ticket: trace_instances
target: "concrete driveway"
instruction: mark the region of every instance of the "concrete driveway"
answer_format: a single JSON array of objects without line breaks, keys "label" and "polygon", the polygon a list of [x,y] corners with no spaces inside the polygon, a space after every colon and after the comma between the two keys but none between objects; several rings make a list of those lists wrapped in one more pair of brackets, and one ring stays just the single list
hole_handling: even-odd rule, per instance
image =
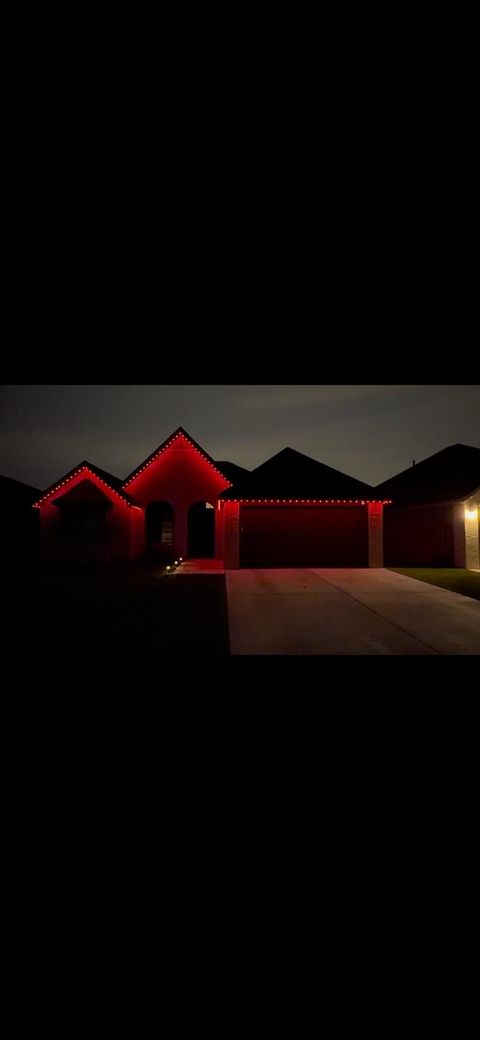
[{"label": "concrete driveway", "polygon": [[229,571],[226,575],[229,612],[231,654],[236,655],[480,655],[480,602],[387,570],[345,570],[299,569],[295,570],[251,570]]}]

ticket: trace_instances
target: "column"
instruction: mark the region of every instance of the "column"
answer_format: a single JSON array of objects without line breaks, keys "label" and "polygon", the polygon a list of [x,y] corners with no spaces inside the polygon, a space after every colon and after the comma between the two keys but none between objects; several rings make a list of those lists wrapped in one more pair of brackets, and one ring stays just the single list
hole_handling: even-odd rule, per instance
[{"label": "column", "polygon": [[368,503],[368,520],[369,542],[369,568],[383,568],[384,564],[383,543],[383,507],[382,503]]},{"label": "column", "polygon": [[215,559],[224,560],[224,556],[225,530],[224,526],[225,508],[222,500],[218,500],[215,509]]},{"label": "column", "polygon": [[240,507],[239,503],[231,502],[226,501],[224,511],[224,565],[226,569],[239,569],[240,563],[240,549],[239,545],[240,525]]}]

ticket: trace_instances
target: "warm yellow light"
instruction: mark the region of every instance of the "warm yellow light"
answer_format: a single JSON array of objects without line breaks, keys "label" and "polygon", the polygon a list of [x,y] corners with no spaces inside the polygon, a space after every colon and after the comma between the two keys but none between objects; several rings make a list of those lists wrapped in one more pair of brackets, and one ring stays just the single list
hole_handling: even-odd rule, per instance
[{"label": "warm yellow light", "polygon": [[474,520],[476,519],[477,515],[477,509],[475,508],[473,509],[467,509],[466,511],[466,515],[467,519]]}]

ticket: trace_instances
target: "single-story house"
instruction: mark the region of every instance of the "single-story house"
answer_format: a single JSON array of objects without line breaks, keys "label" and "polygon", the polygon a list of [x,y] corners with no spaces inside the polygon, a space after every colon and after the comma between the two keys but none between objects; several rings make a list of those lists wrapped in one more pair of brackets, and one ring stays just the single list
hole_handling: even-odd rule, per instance
[{"label": "single-story house", "polygon": [[480,449],[457,443],[422,461],[379,485],[376,494],[392,499],[394,503],[385,510],[384,527],[384,557],[386,566],[479,568]]},{"label": "single-story house", "polygon": [[383,567],[383,520],[391,507],[392,496],[287,447],[252,472],[227,461],[214,461],[181,426],[123,481],[85,461],[45,491],[34,505],[39,510],[43,555],[45,559],[96,562],[135,561],[146,554],[167,562],[181,558],[218,558],[228,570],[241,567]]},{"label": "single-story house", "polygon": [[44,559],[89,562],[133,561],[148,553],[166,561],[181,558],[214,557],[223,561],[227,568],[287,566],[381,566],[381,530],[384,499],[379,499],[370,486],[288,448],[252,472],[227,461],[214,461],[181,427],[123,481],[85,461],[46,490],[35,504],[40,513],[42,548]]}]

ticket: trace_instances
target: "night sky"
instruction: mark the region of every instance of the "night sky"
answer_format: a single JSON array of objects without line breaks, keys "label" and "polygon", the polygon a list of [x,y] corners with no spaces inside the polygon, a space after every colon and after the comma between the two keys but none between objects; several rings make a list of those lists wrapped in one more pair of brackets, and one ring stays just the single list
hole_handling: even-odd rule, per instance
[{"label": "night sky", "polygon": [[43,489],[85,459],[123,478],[181,424],[215,460],[227,460],[252,469],[287,445],[373,485],[449,445],[458,442],[480,447],[480,385],[175,385],[171,386],[107,385],[62,386],[10,385],[0,387],[0,473]]}]

